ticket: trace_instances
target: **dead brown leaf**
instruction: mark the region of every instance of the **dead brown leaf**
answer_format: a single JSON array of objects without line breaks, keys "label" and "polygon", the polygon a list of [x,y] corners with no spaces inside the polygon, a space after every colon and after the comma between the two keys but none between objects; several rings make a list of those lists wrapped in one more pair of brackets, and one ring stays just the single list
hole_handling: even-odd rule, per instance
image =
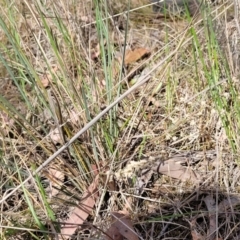
[{"label": "dead brown leaf", "polygon": [[206,239],[202,237],[204,236],[200,236],[202,235],[200,234],[195,230],[192,230],[191,232],[192,238],[192,240],[202,240]]},{"label": "dead brown leaf", "polygon": [[224,212],[228,209],[236,207],[236,205],[239,205],[240,203],[240,198],[237,196],[229,196],[229,198],[224,200],[219,203],[218,207],[218,211],[220,212]]},{"label": "dead brown leaf", "polygon": [[200,177],[197,173],[192,170],[190,166],[183,166],[183,164],[187,164],[187,158],[185,157],[175,157],[174,158],[170,158],[170,159],[159,163],[159,162],[154,165],[152,169],[153,171],[157,171],[157,172],[168,176],[174,178],[178,179],[182,181],[190,180],[194,182],[194,183],[198,183]]},{"label": "dead brown leaf", "polygon": [[62,226],[61,231],[62,239],[68,239],[68,237],[66,238],[63,236],[67,235],[71,235],[75,232],[78,227],[82,225],[92,211],[96,201],[96,199],[98,196],[98,176],[96,176],[94,180],[83,195],[82,197],[82,201],[79,203],[79,207],[75,207],[68,219]]},{"label": "dead brown leaf", "polygon": [[120,211],[118,212],[113,212],[112,214],[112,218],[113,222],[111,225],[111,227],[106,231],[107,235],[105,236],[105,240],[118,239],[120,240],[124,238],[123,237],[129,240],[137,240],[139,239],[137,234],[134,230],[132,221],[131,221],[130,217],[125,214],[125,211]]},{"label": "dead brown leaf", "polygon": [[127,51],[125,56],[124,63],[126,65],[133,63],[139,60],[148,54],[149,54],[149,51],[147,49],[143,48],[138,48],[132,51],[131,50]]},{"label": "dead brown leaf", "polygon": [[207,207],[209,215],[209,225],[208,234],[209,238],[207,239],[215,239],[216,235],[217,224],[216,223],[216,203],[212,196],[208,195],[203,199]]},{"label": "dead brown leaf", "polygon": [[[102,181],[103,185],[106,185],[108,189],[108,190],[113,191],[117,191],[118,189],[117,190],[117,185],[113,176],[112,176],[107,170],[105,174],[104,172],[102,173],[101,174],[101,183]],[[109,178],[108,175],[108,174],[110,174]]]},{"label": "dead brown leaf", "polygon": [[197,230],[197,223],[196,225],[197,218],[193,219],[192,219],[190,223],[189,221],[189,223],[191,227],[191,231],[192,239],[195,240],[205,240],[205,236],[202,236]]},{"label": "dead brown leaf", "polygon": [[119,231],[117,227],[113,225],[111,225],[111,226],[107,231],[104,239],[107,240],[113,240],[111,239],[118,240],[122,240],[124,239],[122,235]]}]

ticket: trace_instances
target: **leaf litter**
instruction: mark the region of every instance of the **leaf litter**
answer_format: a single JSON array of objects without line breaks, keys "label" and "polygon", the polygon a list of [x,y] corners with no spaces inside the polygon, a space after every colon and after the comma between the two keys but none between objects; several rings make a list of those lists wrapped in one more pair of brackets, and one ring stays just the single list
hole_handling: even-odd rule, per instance
[{"label": "leaf litter", "polygon": [[112,217],[112,223],[109,229],[107,230],[105,240],[117,239],[121,240],[125,238],[129,240],[139,240],[138,236],[133,227],[133,224],[130,217],[123,211],[118,211],[120,212],[113,212],[111,213]]},{"label": "leaf litter", "polygon": [[98,176],[96,176],[94,180],[89,186],[84,194],[83,193],[82,199],[78,204],[78,206],[74,208],[68,219],[61,227],[61,235],[62,239],[67,239],[69,238],[64,236],[66,236],[73,235],[76,230],[76,229],[81,228],[81,227],[89,215],[94,213],[93,212],[96,201],[98,197]]}]

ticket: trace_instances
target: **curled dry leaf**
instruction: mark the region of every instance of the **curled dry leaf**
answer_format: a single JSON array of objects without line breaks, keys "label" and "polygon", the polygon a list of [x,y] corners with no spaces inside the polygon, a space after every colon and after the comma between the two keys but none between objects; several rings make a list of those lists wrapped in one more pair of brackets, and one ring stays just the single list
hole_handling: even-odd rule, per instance
[{"label": "curled dry leaf", "polygon": [[105,240],[118,239],[120,240],[124,238],[123,237],[129,240],[137,240],[139,239],[137,233],[134,231],[133,224],[129,216],[125,215],[123,212],[119,211],[120,212],[113,212],[112,215],[112,219],[113,221],[110,228],[106,231],[107,235],[105,236]]},{"label": "curled dry leaf", "polygon": [[64,236],[71,236],[76,230],[78,228],[82,225],[92,211],[96,201],[96,199],[98,196],[98,176],[96,176],[94,180],[83,195],[82,200],[78,203],[79,207],[75,207],[68,219],[61,227],[61,238],[63,239],[67,239],[69,238]]},{"label": "curled dry leaf", "polygon": [[135,62],[139,60],[148,54],[149,54],[149,51],[147,49],[143,48],[138,48],[132,51],[131,50],[126,52],[125,58],[124,60],[124,64],[127,65]]}]

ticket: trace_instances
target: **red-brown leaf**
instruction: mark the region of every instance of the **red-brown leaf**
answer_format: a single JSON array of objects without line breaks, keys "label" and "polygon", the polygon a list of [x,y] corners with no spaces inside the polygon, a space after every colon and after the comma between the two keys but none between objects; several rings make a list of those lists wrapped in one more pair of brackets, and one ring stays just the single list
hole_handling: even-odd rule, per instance
[{"label": "red-brown leaf", "polygon": [[152,169],[152,170],[157,171],[157,172],[183,181],[190,180],[196,183],[197,183],[199,179],[199,175],[197,173],[193,172],[190,166],[185,166],[181,165],[184,163],[185,165],[187,162],[186,158],[184,157],[175,157],[160,163],[155,164]]},{"label": "red-brown leaf", "polygon": [[139,60],[145,56],[145,55],[149,53],[149,51],[147,49],[143,48],[138,48],[132,51],[127,51],[125,56],[124,63],[126,65],[133,63]]},{"label": "red-brown leaf", "polygon": [[[69,218],[62,227],[61,229],[61,233],[62,237],[64,237],[64,235],[72,235],[79,226],[84,223],[84,222],[92,211],[95,204],[96,199],[98,196],[97,190],[98,182],[98,176],[96,176],[94,180],[83,195],[82,200],[79,204],[80,208],[76,207],[72,212]],[[68,239],[69,238],[62,238],[64,239]]]},{"label": "red-brown leaf", "polygon": [[[120,212],[113,212],[112,214],[113,218],[113,222],[110,228],[108,229],[106,238],[105,238],[106,240],[115,239],[115,237],[119,237],[116,239],[123,239],[120,237],[124,237],[129,240],[137,240],[139,239],[138,236],[134,230],[132,222],[130,218],[124,214]],[[111,238],[107,237],[110,236]]]}]

